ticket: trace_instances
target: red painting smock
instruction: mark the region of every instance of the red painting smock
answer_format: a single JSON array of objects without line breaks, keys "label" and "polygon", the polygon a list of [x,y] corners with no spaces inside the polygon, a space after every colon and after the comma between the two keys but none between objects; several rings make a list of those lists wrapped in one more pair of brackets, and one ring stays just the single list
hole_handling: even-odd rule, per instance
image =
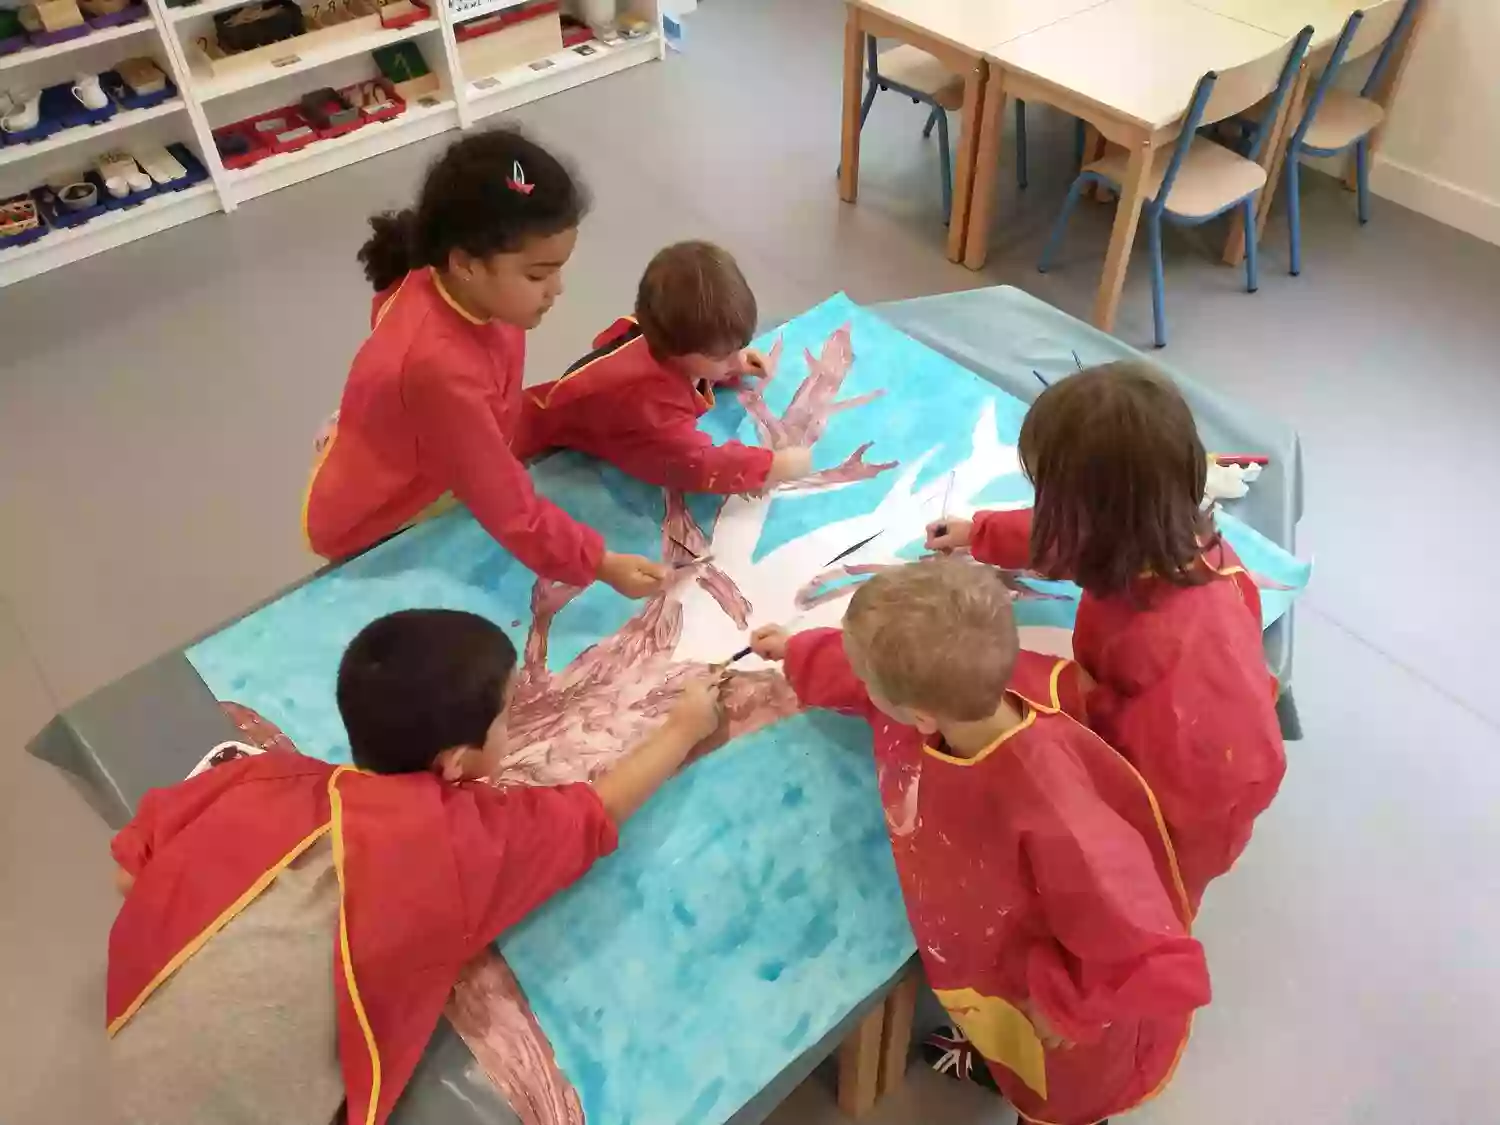
[{"label": "red painting smock", "polygon": [[[1229,870],[1249,842],[1255,818],[1270,805],[1284,776],[1287,760],[1275,708],[1276,685],[1264,658],[1260,598],[1252,578],[1222,536],[1199,560],[1211,579],[1188,587],[1145,576],[1123,594],[1102,597],[1082,591],[1073,637],[1074,657],[1097,684],[1087,696],[1087,724],[1133,763],[1155,792],[1172,836],[1184,882],[1195,913],[1208,882]],[[970,547],[977,560],[1013,569],[1029,566],[1031,511],[976,512]]]},{"label": "red painting smock", "polygon": [[[272,750],[212,768],[187,782],[146,793],[135,817],[112,842],[113,857],[135,880],[110,933],[107,985],[107,1027],[113,1036],[165,981],[313,844],[331,832],[340,899],[334,966],[338,1047],[351,1125],[378,1125],[386,1120],[421,1056],[463,966],[527,912],[576,879],[616,845],[616,829],[590,785],[500,789],[478,782],[450,784],[431,774],[378,775]],[[205,1013],[205,1020],[233,1021],[233,1012]]]},{"label": "red painting smock", "polygon": [[366,549],[402,528],[447,492],[456,497],[506,550],[540,576],[580,586],[593,582],[604,552],[602,537],[535,492],[522,461],[534,451],[521,427],[525,332],[511,325],[474,318],[454,302],[431,268],[414,271],[375,299],[371,333],[356,355],[343,394],[336,430],[315,464],[304,508],[304,529],[311,548],[324,558],[340,559]]},{"label": "red painting smock", "polygon": [[[971,758],[958,758],[877,710],[847,661],[838,629],[804,631],[788,642],[784,670],[802,703],[860,716],[872,726],[876,768],[890,841],[918,951],[936,996],[986,1060],[1002,1092],[1030,1121],[1088,1125],[1149,1099],[1168,1081],[1188,1037],[1192,1012],[1211,998],[1203,949],[1189,934],[1187,902],[1175,872],[1171,846],[1143,780],[1118,753],[1061,711],[1050,693],[1032,704],[1013,694],[1023,723]],[[1023,670],[1023,679],[1051,691],[1067,662],[1022,654],[1041,666]],[[1072,1045],[1049,1049],[1036,1034],[1033,1012]]]},{"label": "red painting smock", "polygon": [[705,382],[696,386],[686,377],[657,361],[634,319],[623,317],[595,339],[595,349],[556,381],[527,389],[527,428],[538,448],[568,448],[595,456],[648,483],[691,492],[730,494],[760,491],[765,485],[775,456],[772,450],[730,441],[720,446],[698,428],[698,419],[714,406],[714,389]]}]

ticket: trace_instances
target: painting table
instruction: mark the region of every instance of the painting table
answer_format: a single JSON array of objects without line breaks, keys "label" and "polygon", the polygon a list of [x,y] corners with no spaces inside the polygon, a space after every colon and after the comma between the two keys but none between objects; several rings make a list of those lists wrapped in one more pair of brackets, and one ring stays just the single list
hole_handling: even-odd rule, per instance
[{"label": "painting table", "polygon": [[840,197],[851,204],[857,200],[860,151],[860,108],[863,90],[866,36],[895,39],[927,51],[965,81],[947,247],[949,259],[956,262],[963,259],[973,176],[973,159],[985,70],[984,52],[987,48],[1025,34],[1099,2],[1095,0],[846,0],[846,31],[844,55]]},{"label": "painting table", "polygon": [[[911,1010],[910,939],[897,888],[862,725],[835,716],[801,713],[740,738],[689,768],[626,826],[621,852],[506,935],[500,942],[593,1121],[758,1122],[841,1042],[842,1102],[856,1112],[901,1077]],[[821,357],[782,357],[783,369],[864,371],[864,380],[845,389],[823,435],[838,458],[870,438],[871,387],[907,381],[874,430],[879,452],[906,464],[900,473],[798,498],[767,517],[736,577],[761,600],[752,580],[777,575],[804,544],[820,564],[832,540],[842,545],[899,516],[900,541],[863,550],[896,559],[920,553],[923,515],[951,490],[967,506],[1026,501],[1011,445],[1037,372],[1054,380],[1087,363],[1133,355],[1123,344],[1018,291],[1001,288],[889,305],[878,311],[908,336],[839,297],[797,319],[786,331],[827,342]],[[211,745],[238,735],[216,700],[243,697],[319,756],[344,756],[327,686],[309,691],[360,622],[344,620],[335,636],[325,626],[355,592],[367,616],[401,604],[480,605],[526,577],[462,512],[416,527],[342,567],[330,568],[186,650],[162,657],[60,713],[33,741],[30,751],[72,773],[111,823],[122,824],[148,788],[179,781]],[[1237,509],[1236,543],[1251,568],[1301,585],[1307,578],[1275,545],[1289,548],[1300,509],[1300,460],[1294,433],[1184,381],[1185,392],[1211,445],[1270,454],[1272,466]],[[518,1120],[445,1022],[397,1110],[399,1123],[511,1123]],[[535,475],[585,506],[622,549],[647,549],[630,536],[662,535],[661,517],[639,509],[640,486],[572,457]],[[584,659],[584,639],[609,635],[613,620],[642,612],[601,589],[571,608],[574,625],[552,634],[558,663]],[[1266,589],[1268,656],[1284,682],[1290,673],[1290,594]],[[594,934],[604,952],[576,950],[566,935]],[[685,1050],[705,1066],[658,1068]],[[740,426],[727,399],[709,418]],[[720,636],[708,636],[703,651],[725,656]],[[836,621],[842,606],[829,601],[824,617]],[[1048,615],[1064,603],[1032,603]],[[731,621],[724,637],[744,636]]]},{"label": "painting table", "polygon": [[1109,0],[1031,33],[987,48],[990,63],[974,166],[976,170],[964,263],[975,270],[983,267],[989,248],[1001,134],[1007,97],[1050,104],[1087,122],[1106,140],[1126,149],[1130,155],[1091,321],[1106,331],[1112,330],[1149,177],[1153,152],[1173,141],[1195,84],[1206,71],[1237,66],[1272,52],[1287,39],[1183,0]]}]

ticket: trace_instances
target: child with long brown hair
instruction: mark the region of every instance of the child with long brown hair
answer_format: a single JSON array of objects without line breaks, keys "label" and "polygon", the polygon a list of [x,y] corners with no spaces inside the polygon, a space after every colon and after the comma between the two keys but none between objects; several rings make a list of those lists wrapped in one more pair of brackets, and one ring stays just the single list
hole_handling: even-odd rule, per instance
[{"label": "child with long brown hair", "polygon": [[362,551],[410,523],[445,497],[456,497],[504,548],[542,577],[581,586],[600,579],[630,598],[656,593],[666,572],[660,564],[636,555],[608,552],[600,535],[535,492],[522,462],[533,452],[521,423],[525,333],[538,325],[562,291],[561,271],[572,253],[587,205],[584,189],[556,157],[515,130],[495,130],[467,136],[451,145],[429,170],[415,207],[371,219],[372,235],[358,254],[375,294],[370,335],[353,360],[332,434],[321,444],[303,510],[304,531],[314,552],[334,560]]},{"label": "child with long brown hair", "polygon": [[928,526],[928,548],[946,552],[966,547],[981,561],[1072,580],[1083,589],[1074,630],[1074,656],[1094,683],[1086,696],[1086,723],[1132,762],[1153,790],[1173,839],[1183,880],[1195,912],[1207,883],[1229,869],[1248,843],[1254,819],[1271,803],[1285,772],[1285,752],[1275,711],[1275,684],[1263,659],[1261,605],[1254,582],[1201,507],[1208,461],[1189,408],[1174,386],[1143,362],[1117,362],[1088,369],[1054,384],[1036,400],[1023,424],[1018,445],[1022,467],[1036,489],[1034,509],[977,512],[972,520],[948,519]]}]

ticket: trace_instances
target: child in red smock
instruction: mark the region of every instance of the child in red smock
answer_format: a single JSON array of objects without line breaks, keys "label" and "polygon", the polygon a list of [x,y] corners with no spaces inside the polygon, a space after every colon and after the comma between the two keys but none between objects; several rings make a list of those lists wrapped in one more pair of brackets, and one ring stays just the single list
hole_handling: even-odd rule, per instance
[{"label": "child in red smock", "polygon": [[1027,696],[1008,688],[1018,656],[1009,592],[990,572],[969,560],[933,559],[878,574],[857,589],[840,630],[813,630],[789,637],[774,627],[757,630],[751,644],[766,659],[780,660],[801,702],[866,718],[873,730],[877,779],[905,903],[928,980],[947,1011],[980,1053],[999,1088],[1028,1121],[1089,1125],[1152,1097],[1168,1080],[1188,1037],[1192,1011],[1211,998],[1203,950],[1189,934],[1189,912],[1166,833],[1154,814],[1150,791],[1121,756],[1060,710],[1048,686],[1056,682],[1052,658],[1028,657]]},{"label": "child in red smock", "polygon": [[502,932],[615,848],[617,826],[683,763],[690,749],[718,725],[716,688],[692,685],[664,725],[594,784],[499,789],[479,780],[493,773],[505,749],[506,710],[516,679],[516,652],[502,631],[475,614],[413,609],[378,619],[359,634],[343,656],[336,687],[355,765],[339,766],[278,750],[224,764],[171,788],[150,791],[112,846],[125,899],[110,935],[107,992],[110,1074],[118,1120],[136,1125],[329,1125],[346,1099],[349,1125],[384,1123],[414,1071],[462,968]]},{"label": "child in red smock", "polygon": [[618,320],[595,339],[595,349],[556,381],[527,390],[527,428],[537,446],[574,449],[599,458],[648,483],[686,491],[728,494],[754,492],[807,473],[812,465],[809,451],[798,447],[777,451],[730,441],[718,446],[698,428],[698,419],[715,405],[715,387],[733,387],[742,376],[762,377],[764,359],[747,347],[758,317],[756,299],[733,258],[725,250],[705,242],[683,242],[660,251],[649,264],[639,284],[634,317]]},{"label": "child in red smock", "polygon": [[1134,764],[1155,792],[1175,844],[1181,872],[1195,913],[1207,883],[1229,869],[1248,843],[1255,818],[1272,802],[1285,772],[1285,751],[1275,711],[1275,686],[1263,656],[1260,602],[1254,582],[1201,509],[1207,459],[1189,408],[1174,387],[1145,364],[1120,362],[1089,369],[1060,381],[1038,397],[1021,428],[1019,457],[1037,492],[1034,510],[977,513],[973,521],[950,519],[928,527],[928,546],[944,552],[966,546],[982,561],[1009,568],[1032,567],[1083,587],[1074,630],[1074,657],[1095,683],[1086,698],[1086,723]]},{"label": "child in red smock", "polygon": [[538,324],[562,291],[561,270],[571,254],[586,205],[583,190],[552,155],[513,131],[475,133],[454,143],[430,169],[416,208],[372,219],[373,235],[359,254],[375,290],[371,333],[354,360],[331,434],[321,444],[303,508],[304,531],[314,552],[334,560],[358,553],[403,528],[445,496],[455,496],[505,549],[542,577],[581,586],[599,578],[631,598],[656,592],[666,571],[649,559],[606,551],[600,535],[535,493],[522,461],[533,452],[521,428],[525,332]]}]

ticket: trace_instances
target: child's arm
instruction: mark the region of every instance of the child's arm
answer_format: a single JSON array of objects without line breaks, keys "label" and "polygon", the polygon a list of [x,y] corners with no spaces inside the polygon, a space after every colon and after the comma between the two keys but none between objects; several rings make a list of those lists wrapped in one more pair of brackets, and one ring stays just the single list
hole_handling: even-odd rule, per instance
[{"label": "child's arm", "polygon": [[980,511],[975,513],[973,519],[949,518],[931,523],[927,527],[926,547],[930,550],[949,552],[967,547],[975,558],[983,562],[1009,569],[1023,569],[1030,565],[1030,541],[1032,514],[1030,508],[1000,511]]},{"label": "child's arm", "polygon": [[414,415],[421,457],[438,470],[486,531],[521,562],[542,577],[583,587],[600,578],[628,597],[644,597],[659,588],[662,576],[644,558],[607,552],[601,536],[535,492],[529,475],[514,453],[491,408],[488,390],[464,371],[409,370],[405,388],[407,405]]},{"label": "child's arm", "polygon": [[618,824],[639,808],[682,763],[694,745],[716,728],[719,719],[716,687],[690,686],[665,723],[596,782],[554,786],[518,786],[498,788],[479,782],[443,787],[451,846],[470,937],[476,951],[548,898],[580,878],[596,860],[616,849]]},{"label": "child's arm", "polygon": [[1112,1020],[1184,1014],[1210,1001],[1210,984],[1203,950],[1183,924],[1147,845],[1136,830],[1088,790],[1060,778],[1046,787],[1053,800],[1041,827],[1024,838],[1023,847],[1054,940],[1038,943],[1030,953],[1026,972],[1031,1006],[1051,1032],[1064,1041],[1089,1042]]},{"label": "child's arm", "polygon": [[782,662],[784,674],[803,706],[834,710],[857,717],[868,718],[872,705],[864,685],[853,672],[843,647],[841,630],[829,628],[809,630],[790,636],[778,626],[765,626],[752,633],[752,650],[766,660]]},{"label": "child's arm", "polygon": [[[804,475],[810,467],[810,455],[801,450],[781,453],[731,440],[720,446],[698,428],[692,416],[659,418],[648,415],[643,422],[616,436],[602,457],[632,476],[659,487],[725,495],[756,492],[794,476]],[[802,454],[807,465],[799,473],[796,454]]]}]

